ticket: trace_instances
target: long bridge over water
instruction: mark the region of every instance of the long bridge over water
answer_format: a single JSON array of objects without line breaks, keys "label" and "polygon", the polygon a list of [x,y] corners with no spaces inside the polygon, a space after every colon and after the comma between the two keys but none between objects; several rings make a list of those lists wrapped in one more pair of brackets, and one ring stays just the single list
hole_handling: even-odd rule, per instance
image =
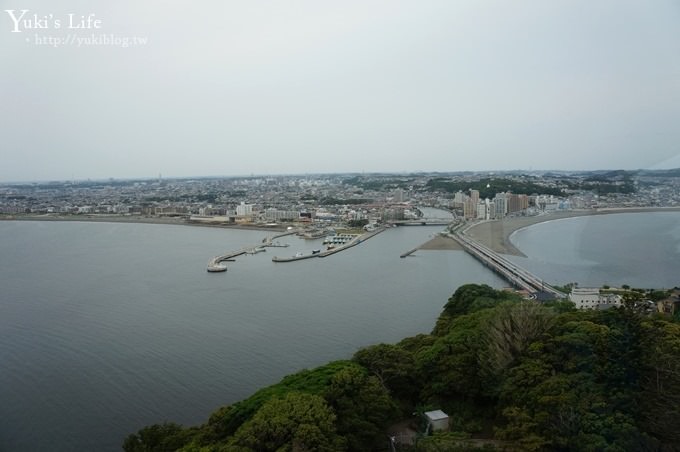
[{"label": "long bridge over water", "polygon": [[[496,252],[466,236],[464,232],[456,231],[445,235],[456,241],[463,249],[516,287],[533,294],[540,292],[548,293],[557,298],[564,298],[565,294],[550,286],[534,275]],[[237,256],[249,253],[253,254],[261,250],[265,247],[277,246],[272,240],[298,232],[293,229],[266,239],[260,244],[244,248],[217,256],[210,260],[208,267],[208,272],[219,272],[226,271],[226,267],[221,263],[230,260]],[[380,229],[363,235],[338,248],[310,255],[298,256],[287,258],[273,258],[273,262],[289,262],[314,257],[324,257],[356,245],[384,230],[384,227]],[[417,226],[426,225],[451,225],[452,218],[422,218],[415,220],[400,220],[391,222],[394,226],[409,225]],[[416,251],[417,247],[399,256],[404,258]]]},{"label": "long bridge over water", "polygon": [[464,233],[457,232],[447,235],[459,243],[463,249],[515,286],[530,293],[544,292],[552,295],[558,298],[564,298],[565,294],[552,287],[528,271],[519,266],[487,247],[469,238]]},{"label": "long bridge over water", "polygon": [[389,224],[400,226],[444,226],[448,225],[452,222],[452,218],[420,218],[422,219],[404,220],[395,220],[389,221]]}]

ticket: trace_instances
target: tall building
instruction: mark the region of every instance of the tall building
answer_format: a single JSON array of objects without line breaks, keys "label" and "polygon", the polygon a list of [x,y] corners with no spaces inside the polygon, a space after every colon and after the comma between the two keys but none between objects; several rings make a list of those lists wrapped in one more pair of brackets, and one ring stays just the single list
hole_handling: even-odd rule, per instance
[{"label": "tall building", "polygon": [[506,193],[497,193],[493,200],[495,205],[495,218],[504,218],[508,211],[507,206],[507,200]]},{"label": "tall building", "polygon": [[465,218],[472,219],[478,218],[479,191],[471,189],[470,192],[470,196],[465,200],[464,205],[464,214]]},{"label": "tall building", "polygon": [[495,202],[491,201],[487,198],[485,201],[486,207],[486,218],[487,220],[491,220],[496,219],[496,211]]},{"label": "tall building", "polygon": [[457,194],[456,192],[452,201],[452,208],[457,209],[463,210],[464,212],[464,205],[466,196],[461,192],[463,191],[458,191]]},{"label": "tall building", "polygon": [[480,194],[478,190],[471,189],[470,192],[470,197],[472,200],[474,205],[476,205],[478,202],[480,198]]},{"label": "tall building", "polygon": [[236,208],[236,212],[237,216],[252,216],[253,212],[253,208],[252,204],[246,204],[245,202],[241,202]]},{"label": "tall building", "polygon": [[485,220],[486,218],[486,205],[484,201],[483,200],[479,200],[476,206],[476,218],[480,220]]},{"label": "tall building", "polygon": [[507,193],[507,213],[519,212],[528,208],[529,206],[529,197],[524,194],[517,194]]},{"label": "tall building", "polygon": [[472,198],[468,197],[466,197],[464,202],[463,205],[464,217],[467,219],[474,219],[477,217],[476,212],[476,204],[473,203]]}]

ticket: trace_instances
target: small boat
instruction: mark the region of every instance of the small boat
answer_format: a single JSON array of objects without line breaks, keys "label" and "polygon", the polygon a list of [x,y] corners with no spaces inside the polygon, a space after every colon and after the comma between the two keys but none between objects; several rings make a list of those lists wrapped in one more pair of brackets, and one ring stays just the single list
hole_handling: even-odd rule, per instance
[{"label": "small boat", "polygon": [[321,250],[320,249],[316,249],[312,251],[312,254],[319,254]]},{"label": "small boat", "polygon": [[297,252],[295,255],[296,259],[298,257],[302,257],[303,255],[303,253],[301,252]]}]

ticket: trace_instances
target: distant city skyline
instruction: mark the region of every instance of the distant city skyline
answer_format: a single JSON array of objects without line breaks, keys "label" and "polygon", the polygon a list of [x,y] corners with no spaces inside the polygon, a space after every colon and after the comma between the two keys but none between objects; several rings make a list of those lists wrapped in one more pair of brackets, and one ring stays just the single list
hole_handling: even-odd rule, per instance
[{"label": "distant city skyline", "polygon": [[67,0],[58,4],[44,0],[6,0],[0,12],[0,54],[4,62],[0,77],[0,182],[65,180],[138,179],[230,176],[378,172],[393,173],[461,171],[655,169],[680,168],[680,5],[670,0],[647,3],[607,0],[595,3],[577,0],[537,1],[424,1],[268,2],[202,1],[187,9],[185,4],[171,1],[117,2]]},{"label": "distant city skyline", "polygon": [[507,176],[513,173],[524,174],[541,174],[578,173],[582,174],[595,173],[607,173],[617,171],[625,171],[629,172],[646,171],[680,170],[680,166],[664,168],[638,168],[634,169],[612,168],[599,168],[590,170],[576,169],[572,170],[554,169],[532,169],[484,170],[457,170],[445,171],[441,170],[423,171],[357,171],[335,172],[263,173],[227,174],[206,174],[200,175],[194,174],[175,176],[165,176],[161,174],[157,175],[120,177],[109,176],[101,177],[75,177],[60,179],[55,178],[51,179],[0,180],[0,185],[5,185],[29,183],[68,183],[101,182],[114,181],[118,182],[133,181],[155,181],[189,180],[194,179],[198,180],[245,179],[305,177],[362,175],[363,176],[380,175],[401,177],[421,175],[440,175],[444,176],[465,173],[471,173],[478,176]]}]

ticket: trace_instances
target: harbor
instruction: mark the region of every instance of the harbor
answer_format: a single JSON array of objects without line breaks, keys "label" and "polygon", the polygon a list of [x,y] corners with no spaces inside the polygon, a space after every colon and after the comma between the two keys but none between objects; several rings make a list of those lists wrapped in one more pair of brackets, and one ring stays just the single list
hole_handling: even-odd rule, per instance
[{"label": "harbor", "polygon": [[[439,234],[439,240],[451,240],[461,249],[465,251],[518,289],[525,291],[535,297],[539,294],[544,297],[563,298],[564,294],[547,284],[530,272],[513,263],[489,247],[469,236],[465,230],[449,233]],[[279,263],[286,263],[315,258],[324,258],[358,245],[384,231],[388,227],[380,227],[361,234],[340,233],[327,236],[323,243],[328,246],[325,250],[315,249],[310,252],[299,251],[291,256],[272,256],[272,262]],[[292,229],[283,233],[269,237],[264,238],[261,244],[246,247],[217,256],[209,261],[207,271],[212,273],[228,271],[225,262],[233,261],[235,257],[247,254],[255,254],[266,251],[266,247],[287,247],[289,244],[280,244],[274,241],[281,237],[295,234],[304,239],[310,239],[310,232],[297,229]],[[402,259],[412,255],[422,247],[418,246],[408,250],[400,255]],[[319,230],[311,231],[315,238],[321,238]]]},{"label": "harbor", "polygon": [[280,257],[274,256],[271,261],[279,263],[286,262],[290,262],[317,257],[326,257],[360,244],[367,240],[384,231],[387,228],[378,228],[360,235],[357,235],[345,242],[341,245],[333,248],[330,247],[324,251],[316,250],[309,254],[305,254],[299,253],[294,256],[288,257]]},{"label": "harbor", "polygon": [[[328,245],[325,250],[315,249],[308,253],[298,252],[292,256],[285,257],[273,256],[272,261],[278,263],[292,262],[311,258],[322,257],[326,257],[360,244],[369,239],[382,232],[388,228],[382,227],[360,234],[354,234],[344,233],[327,236],[323,243]],[[207,272],[214,273],[226,272],[228,269],[224,262],[234,262],[236,257],[248,254],[255,254],[266,251],[266,248],[286,248],[290,244],[282,244],[275,241],[276,239],[295,234],[302,238],[307,239],[311,238],[299,229],[292,229],[283,233],[275,235],[271,237],[265,237],[260,244],[248,246],[213,257],[208,263],[207,268]],[[321,238],[320,235],[314,238]]]},{"label": "harbor", "polygon": [[260,244],[249,246],[233,251],[228,252],[214,257],[208,262],[207,271],[211,273],[227,272],[227,267],[223,262],[233,262],[235,257],[241,256],[247,254],[255,254],[266,251],[266,247],[286,247],[290,245],[275,242],[276,239],[298,233],[298,230],[290,230],[283,233],[275,235],[271,237],[265,237]]}]

